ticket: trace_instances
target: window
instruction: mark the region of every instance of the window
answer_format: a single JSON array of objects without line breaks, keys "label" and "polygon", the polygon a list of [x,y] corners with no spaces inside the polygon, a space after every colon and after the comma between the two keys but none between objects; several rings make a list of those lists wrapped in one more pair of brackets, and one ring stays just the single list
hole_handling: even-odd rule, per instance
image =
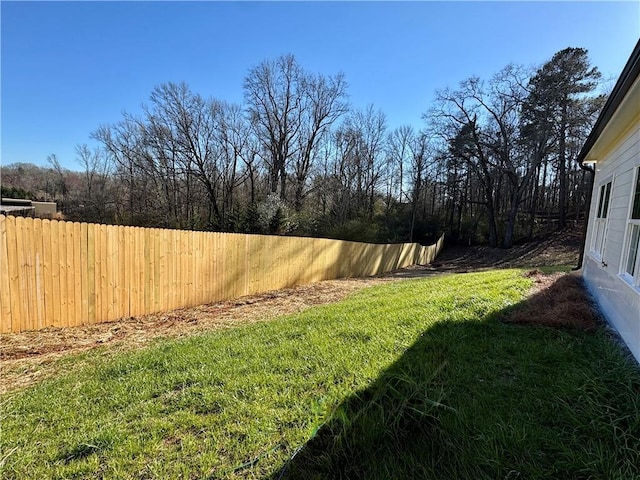
[{"label": "window", "polygon": [[608,213],[610,201],[612,185],[612,181],[610,181],[600,186],[599,191],[599,195],[597,213],[595,221],[591,250],[595,254],[601,259],[604,252],[607,222]]},{"label": "window", "polygon": [[623,275],[627,276],[635,285],[640,285],[640,192],[640,167],[636,168],[635,185],[631,197],[631,205],[628,223],[626,245],[624,252],[623,267]]}]

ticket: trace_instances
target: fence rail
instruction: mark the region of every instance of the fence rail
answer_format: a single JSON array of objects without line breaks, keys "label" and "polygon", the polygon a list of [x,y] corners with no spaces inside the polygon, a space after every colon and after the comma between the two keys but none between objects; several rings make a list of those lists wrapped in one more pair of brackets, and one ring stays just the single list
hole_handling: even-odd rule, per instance
[{"label": "fence rail", "polygon": [[442,246],[442,238],[436,244],[425,247],[415,244],[370,244],[324,239],[186,231],[102,225],[16,217],[0,216],[0,333],[91,324],[207,303],[329,279],[374,275],[413,264],[427,264],[433,260]]}]

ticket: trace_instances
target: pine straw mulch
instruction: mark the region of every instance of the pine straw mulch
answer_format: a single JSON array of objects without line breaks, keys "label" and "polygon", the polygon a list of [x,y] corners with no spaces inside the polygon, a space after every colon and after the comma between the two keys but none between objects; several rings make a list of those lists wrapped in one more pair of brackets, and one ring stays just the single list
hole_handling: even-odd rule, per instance
[{"label": "pine straw mulch", "polygon": [[244,297],[232,300],[137,317],[124,318],[118,321],[84,326],[61,328],[50,328],[0,336],[0,394],[28,386],[57,373],[57,360],[72,354],[107,346],[109,350],[102,350],[102,355],[139,348],[158,338],[173,338],[182,337],[209,330],[230,328],[246,324],[269,320],[282,315],[297,313],[312,306],[339,301],[354,292],[369,286],[400,279],[392,274],[385,276],[350,279],[332,280]]},{"label": "pine straw mulch", "polygon": [[525,300],[514,308],[502,321],[511,324],[531,325],[582,330],[588,332],[594,332],[603,321],[586,289],[583,280],[576,272],[568,273],[557,273],[546,275],[537,268],[524,274],[535,282],[533,286]]}]

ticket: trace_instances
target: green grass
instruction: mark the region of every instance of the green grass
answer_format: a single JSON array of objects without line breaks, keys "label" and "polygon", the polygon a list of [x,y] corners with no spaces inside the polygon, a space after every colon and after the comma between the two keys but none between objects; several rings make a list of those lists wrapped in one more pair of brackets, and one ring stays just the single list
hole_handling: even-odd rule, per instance
[{"label": "green grass", "polygon": [[572,271],[575,267],[575,265],[554,265],[550,266],[541,266],[536,268],[547,275],[557,273],[568,273]]},{"label": "green grass", "polygon": [[114,355],[99,350],[63,361],[68,373],[0,399],[2,478],[242,479],[259,478],[431,479],[640,478],[640,373],[601,330],[595,334],[501,324],[497,318],[519,301],[531,282],[514,269],[393,283],[363,291],[342,302],[269,322],[154,344],[138,352]]}]

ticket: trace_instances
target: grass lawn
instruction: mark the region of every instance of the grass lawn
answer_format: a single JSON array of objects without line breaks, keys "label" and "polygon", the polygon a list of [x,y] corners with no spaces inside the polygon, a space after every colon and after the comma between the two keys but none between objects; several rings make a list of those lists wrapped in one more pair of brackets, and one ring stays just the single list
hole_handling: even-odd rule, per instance
[{"label": "grass lawn", "polygon": [[503,324],[498,318],[520,301],[531,282],[515,269],[398,282],[367,289],[344,301],[269,322],[158,343],[139,352],[114,354],[105,349],[61,360],[61,370],[69,372],[30,388],[1,396],[1,478],[244,479],[254,478],[437,479],[640,479],[640,368],[630,364],[602,330],[593,333]]}]

